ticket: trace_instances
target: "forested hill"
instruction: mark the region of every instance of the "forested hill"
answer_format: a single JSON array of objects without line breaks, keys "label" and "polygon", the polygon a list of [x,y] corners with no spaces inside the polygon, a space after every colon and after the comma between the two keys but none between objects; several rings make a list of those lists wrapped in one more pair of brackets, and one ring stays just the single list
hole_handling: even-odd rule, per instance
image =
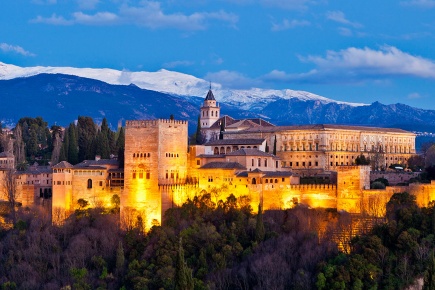
[{"label": "forested hill", "polygon": [[[119,120],[161,118],[168,118],[172,114],[177,119],[188,120],[190,133],[194,133],[200,106],[204,97],[173,95],[139,88],[135,85],[112,85],[97,80],[61,74],[40,74],[31,77],[6,80],[0,80],[0,97],[3,107],[8,109],[3,110],[0,119],[3,123],[13,125],[22,117],[28,116],[32,117],[41,116],[51,125],[55,123],[64,127],[80,115],[92,117],[97,123],[105,116],[114,130]],[[284,99],[276,97],[260,106],[253,106],[248,110],[241,109],[242,105],[232,101],[228,103],[220,102],[221,114],[229,115],[236,118],[253,117],[262,117],[277,125],[308,124],[346,124],[401,128],[407,130],[425,132],[435,132],[435,111],[415,108],[401,104],[386,105],[376,102],[370,105],[352,106],[346,103],[324,102],[320,100],[294,98]]]}]

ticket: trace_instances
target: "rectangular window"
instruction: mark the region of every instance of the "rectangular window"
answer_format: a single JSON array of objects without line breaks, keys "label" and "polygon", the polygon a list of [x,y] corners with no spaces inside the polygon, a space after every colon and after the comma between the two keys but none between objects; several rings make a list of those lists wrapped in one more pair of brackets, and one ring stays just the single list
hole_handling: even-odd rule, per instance
[{"label": "rectangular window", "polygon": [[306,163],[304,162],[302,162],[302,166],[305,167]]},{"label": "rectangular window", "polygon": [[285,178],[282,178],[282,182],[285,182]]},{"label": "rectangular window", "polygon": [[99,186],[102,187],[103,186],[103,182],[101,181],[99,181]]},{"label": "rectangular window", "polygon": [[296,167],[300,166],[299,165],[299,162],[296,162]]},{"label": "rectangular window", "polygon": [[310,166],[312,166],[311,160],[308,164]]},{"label": "rectangular window", "polygon": [[143,172],[140,172],[139,175],[139,179],[143,179]]},{"label": "rectangular window", "polygon": [[267,159],[265,159],[264,162],[264,166],[267,167]]},{"label": "rectangular window", "polygon": [[290,163],[290,167],[292,167],[293,166],[291,161]]},{"label": "rectangular window", "polygon": [[279,166],[279,162],[277,160],[276,162],[276,168],[280,167]]},{"label": "rectangular window", "polygon": [[197,163],[198,167],[200,164],[200,160],[198,158]]},{"label": "rectangular window", "polygon": [[318,166],[318,162],[316,160],[315,164],[316,168]]},{"label": "rectangular window", "polygon": [[252,159],[252,166],[254,166],[254,159]]},{"label": "rectangular window", "polygon": [[136,179],[136,174],[137,173],[133,172],[133,177],[131,178]]},{"label": "rectangular window", "polygon": [[150,179],[150,172],[147,172],[146,175],[146,179]]},{"label": "rectangular window", "polygon": [[261,167],[261,159],[259,157],[258,162],[258,167]]}]

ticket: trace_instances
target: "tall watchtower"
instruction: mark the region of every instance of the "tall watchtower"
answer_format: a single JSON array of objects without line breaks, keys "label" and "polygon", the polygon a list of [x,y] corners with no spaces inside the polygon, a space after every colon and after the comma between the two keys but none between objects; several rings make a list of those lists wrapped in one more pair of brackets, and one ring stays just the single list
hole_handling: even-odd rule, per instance
[{"label": "tall watchtower", "polygon": [[152,225],[152,221],[160,223],[165,210],[171,206],[172,202],[169,196],[162,196],[160,189],[163,186],[182,183],[185,180],[187,172],[187,148],[188,128],[187,121],[166,120],[160,119],[158,120],[147,120],[127,121],[125,133],[124,170],[124,188],[121,200],[121,215],[123,224],[128,227],[130,223],[135,223],[134,219],[141,215],[143,220],[147,222],[146,227],[148,228]]},{"label": "tall watchtower", "polygon": [[201,128],[209,128],[219,119],[220,113],[220,107],[219,107],[213,94],[210,85],[210,88],[207,94],[203,104],[200,109],[201,111],[200,120],[201,124]]}]

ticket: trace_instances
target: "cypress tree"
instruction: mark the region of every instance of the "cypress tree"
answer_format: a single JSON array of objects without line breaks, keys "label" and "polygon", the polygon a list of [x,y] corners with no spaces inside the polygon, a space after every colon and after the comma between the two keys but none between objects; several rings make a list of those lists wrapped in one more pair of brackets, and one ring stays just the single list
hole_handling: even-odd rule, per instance
[{"label": "cypress tree", "polygon": [[96,150],[96,134],[97,136],[96,126],[92,118],[89,117],[79,116],[78,119],[77,127],[79,151],[78,152],[78,161],[80,162],[87,159],[94,159]]},{"label": "cypress tree", "polygon": [[275,136],[273,148],[273,155],[276,155],[277,151],[277,147],[276,149],[277,145],[277,139],[275,134]]},{"label": "cypress tree", "polygon": [[125,135],[123,127],[121,127],[119,131],[118,138],[116,142],[116,145],[118,157],[118,164],[120,168],[124,168],[124,157],[125,139]]},{"label": "cypress tree", "polygon": [[264,240],[265,235],[265,231],[264,226],[262,208],[260,203],[258,206],[258,212],[256,220],[255,241],[260,242]]},{"label": "cypress tree", "polygon": [[74,165],[78,163],[79,161],[78,152],[79,154],[78,147],[79,148],[77,140],[76,127],[72,122],[68,128],[68,155],[67,153],[68,158],[68,162]]},{"label": "cypress tree", "polygon": [[197,145],[201,145],[203,142],[203,138],[201,130],[200,114],[198,117],[197,126],[195,142]]},{"label": "cypress tree", "polygon": [[435,260],[433,250],[432,253],[429,263],[428,268],[425,272],[424,279],[424,283],[423,290],[431,290],[435,289]]},{"label": "cypress tree", "polygon": [[223,133],[225,130],[225,121],[224,123],[225,118],[224,117],[221,121],[220,128],[220,130],[219,139],[221,139],[222,141],[223,137]]},{"label": "cypress tree", "polygon": [[194,289],[194,285],[192,275],[192,271],[187,265],[184,259],[184,253],[182,245],[182,240],[180,236],[179,243],[179,247],[177,255],[176,263],[175,276],[175,290],[190,290]]}]

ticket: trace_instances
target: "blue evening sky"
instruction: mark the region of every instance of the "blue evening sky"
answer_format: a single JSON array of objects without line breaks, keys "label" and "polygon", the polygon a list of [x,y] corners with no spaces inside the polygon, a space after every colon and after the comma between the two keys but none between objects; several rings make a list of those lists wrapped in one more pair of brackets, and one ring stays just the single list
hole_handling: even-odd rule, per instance
[{"label": "blue evening sky", "polygon": [[337,100],[369,103],[377,101],[387,104],[399,102],[426,109],[435,109],[435,0],[330,1],[290,0],[177,0],[155,1],[115,0],[15,0],[0,2],[0,61],[20,66],[65,66],[121,69],[133,71],[155,71],[162,68],[189,74],[222,84],[227,88],[263,88],[304,90]]}]

